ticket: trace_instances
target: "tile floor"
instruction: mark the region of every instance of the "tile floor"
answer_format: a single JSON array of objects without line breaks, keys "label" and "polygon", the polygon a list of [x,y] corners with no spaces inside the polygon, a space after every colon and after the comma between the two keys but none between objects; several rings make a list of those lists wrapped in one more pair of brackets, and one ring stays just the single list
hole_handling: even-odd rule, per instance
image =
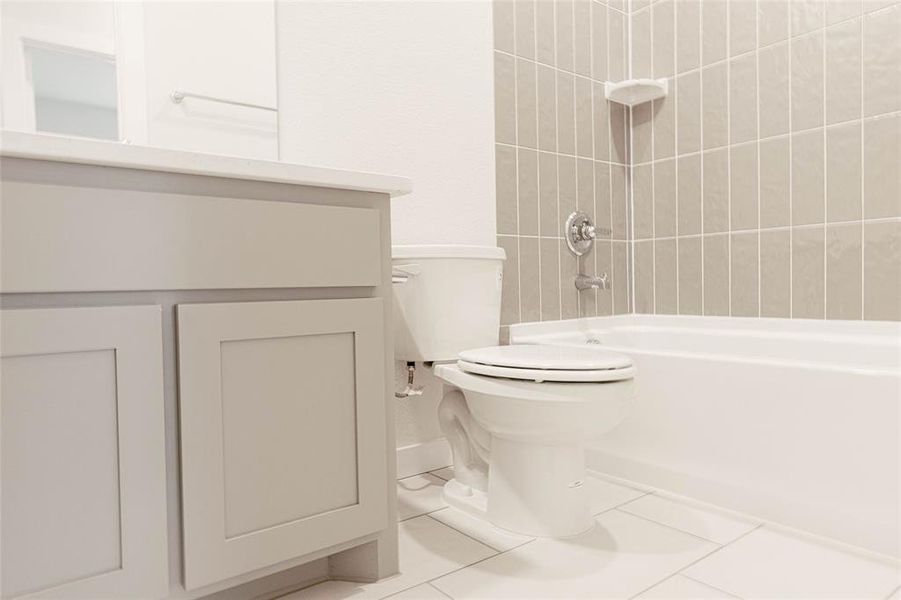
[{"label": "tile floor", "polygon": [[441,497],[443,483],[454,475],[451,467],[398,481],[398,500],[401,574],[372,584],[329,581],[285,596],[281,600],[393,599],[397,600],[542,599],[566,600],[580,598],[696,599],[719,598],[819,599],[826,598],[897,600],[901,597],[901,572],[898,565],[872,558],[843,547],[795,535],[748,518],[656,493],[649,493],[597,478],[589,480],[597,526],[585,535],[569,540],[536,539],[500,530],[447,507]]}]

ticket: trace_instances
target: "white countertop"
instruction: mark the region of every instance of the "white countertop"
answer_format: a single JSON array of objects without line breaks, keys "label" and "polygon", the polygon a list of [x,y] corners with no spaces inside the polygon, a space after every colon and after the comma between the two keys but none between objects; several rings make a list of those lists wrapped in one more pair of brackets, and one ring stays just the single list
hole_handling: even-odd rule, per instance
[{"label": "white countertop", "polygon": [[0,156],[82,164],[110,166],[155,171],[272,182],[340,189],[385,193],[395,197],[410,193],[412,189],[411,181],[403,177],[303,165],[282,162],[172,150],[114,142],[10,131],[1,131],[0,136]]}]

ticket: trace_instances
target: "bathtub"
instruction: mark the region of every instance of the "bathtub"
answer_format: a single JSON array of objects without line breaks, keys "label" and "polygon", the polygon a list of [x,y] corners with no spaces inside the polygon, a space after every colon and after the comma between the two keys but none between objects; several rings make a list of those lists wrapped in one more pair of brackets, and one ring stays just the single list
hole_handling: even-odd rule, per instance
[{"label": "bathtub", "polygon": [[901,323],[629,315],[512,325],[510,343],[593,344],[632,356],[637,368],[637,399],[624,423],[588,448],[587,465],[592,470],[673,492],[898,558],[901,505]]}]

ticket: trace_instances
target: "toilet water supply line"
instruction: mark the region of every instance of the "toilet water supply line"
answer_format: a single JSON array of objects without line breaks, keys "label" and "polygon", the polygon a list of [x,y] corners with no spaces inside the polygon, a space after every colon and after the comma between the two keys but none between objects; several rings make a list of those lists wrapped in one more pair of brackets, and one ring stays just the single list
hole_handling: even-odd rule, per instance
[{"label": "toilet water supply line", "polygon": [[407,398],[413,396],[419,396],[423,394],[423,386],[414,386],[415,368],[415,362],[409,361],[406,363],[407,367],[407,383],[403,391],[399,392],[395,391],[395,398]]}]

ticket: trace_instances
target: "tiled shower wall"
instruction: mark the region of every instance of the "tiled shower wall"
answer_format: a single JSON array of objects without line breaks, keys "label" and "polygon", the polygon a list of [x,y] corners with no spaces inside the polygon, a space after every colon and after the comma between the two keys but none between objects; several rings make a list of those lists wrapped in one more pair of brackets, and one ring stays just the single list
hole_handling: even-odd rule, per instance
[{"label": "tiled shower wall", "polygon": [[[901,9],[897,1],[857,0],[634,0],[629,4],[613,1],[495,0],[495,64],[498,242],[507,252],[502,324],[621,312],[811,318],[900,320],[901,316]],[[603,99],[602,81],[628,77],[630,27],[632,77],[668,77],[670,93],[664,100],[635,108],[631,116]],[[614,234],[579,262],[569,254],[560,235],[563,220],[575,206],[595,216],[598,227],[612,227]],[[576,292],[572,280],[577,272],[612,274],[613,292]]]},{"label": "tiled shower wall", "polygon": [[[627,37],[628,17],[623,3],[588,0],[496,0],[494,4],[497,222],[498,243],[507,253],[503,292],[502,324],[630,312],[628,188],[628,113],[621,107],[608,105],[603,96],[603,81],[626,77],[628,52]],[[593,251],[580,259],[569,253],[561,234],[565,218],[576,209],[586,211],[600,228],[612,228],[612,235],[597,243]],[[612,282],[612,290],[576,292],[573,280],[579,271],[589,274],[609,272]]]},{"label": "tiled shower wall", "polygon": [[810,1],[786,0],[657,0],[653,2],[633,0],[631,17],[633,77],[669,77],[671,94],[662,101],[633,109],[631,170],[634,217],[634,312],[805,318],[898,320],[901,316],[901,156],[901,4],[871,0]]}]

